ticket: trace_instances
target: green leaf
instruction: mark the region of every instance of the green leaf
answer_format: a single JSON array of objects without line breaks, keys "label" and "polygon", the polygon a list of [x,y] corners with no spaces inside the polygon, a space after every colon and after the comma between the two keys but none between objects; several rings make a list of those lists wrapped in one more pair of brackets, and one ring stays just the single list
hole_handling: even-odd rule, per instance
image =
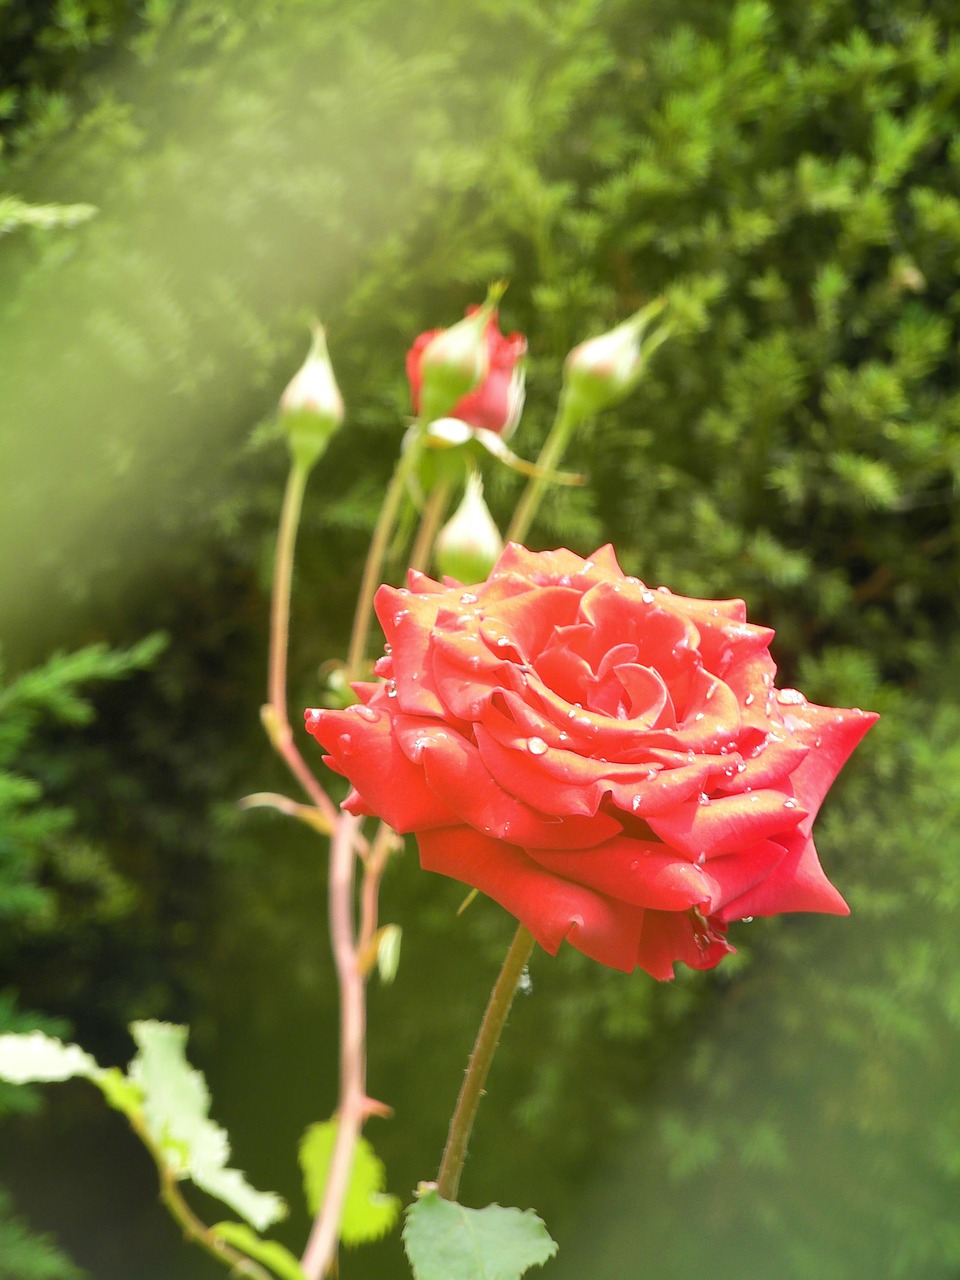
[{"label": "green leaf", "polygon": [[14,1084],[61,1081],[76,1077],[95,1079],[99,1071],[96,1061],[78,1046],[73,1044],[66,1045],[59,1040],[37,1031],[25,1034],[0,1034],[0,1078]]},{"label": "green leaf", "polygon": [[226,1167],[230,1147],[225,1131],[208,1118],[210,1096],[202,1073],[190,1067],[185,1057],[187,1028],[146,1020],[131,1025],[131,1031],[140,1051],[129,1068],[129,1080],[143,1091],[144,1124],[162,1159],[177,1176],[190,1178],[198,1187],[224,1202],[260,1231],[282,1218],[287,1208],[275,1193],[258,1192],[247,1183],[241,1172]]},{"label": "green leaf", "polygon": [[429,1189],[408,1209],[403,1235],[404,1245],[416,1280],[518,1280],[530,1267],[539,1266],[556,1254],[557,1247],[542,1221],[533,1211],[490,1205],[481,1210],[473,1210],[441,1198],[435,1189]]},{"label": "green leaf", "polygon": [[[384,1166],[367,1140],[361,1136],[357,1143],[342,1217],[340,1234],[344,1244],[351,1246],[363,1244],[379,1238],[392,1228],[399,1215],[400,1203],[397,1197],[384,1193],[386,1178]],[[299,1158],[304,1177],[305,1194],[309,1211],[315,1214],[319,1207],[327,1179],[339,1122],[333,1119],[311,1125],[305,1133],[300,1145]]]},{"label": "green leaf", "polygon": [[244,1224],[228,1221],[214,1225],[211,1229],[211,1234],[242,1252],[252,1259],[268,1267],[282,1280],[304,1280],[304,1274],[296,1257],[282,1245],[274,1241],[264,1241]]}]

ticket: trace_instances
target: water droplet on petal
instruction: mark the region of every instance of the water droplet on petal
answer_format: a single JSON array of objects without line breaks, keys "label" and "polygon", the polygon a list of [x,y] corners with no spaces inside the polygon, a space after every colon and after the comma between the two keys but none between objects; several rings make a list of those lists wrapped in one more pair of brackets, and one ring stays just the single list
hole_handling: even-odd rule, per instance
[{"label": "water droplet on petal", "polygon": [[755,920],[753,916],[746,916],[741,918],[741,923],[751,923]]},{"label": "water droplet on petal", "polygon": [[642,805],[643,801],[641,793],[637,792],[632,799],[631,803],[631,807],[634,812],[638,811]]},{"label": "water droplet on petal", "polygon": [[713,696],[720,682],[714,681],[708,688],[705,695],[705,700],[710,700]]},{"label": "water droplet on petal", "polygon": [[389,642],[384,645],[384,651],[385,655],[391,655],[393,650],[392,651],[392,646]]},{"label": "water droplet on petal", "polygon": [[694,721],[698,722],[702,721],[705,717],[705,713],[701,712],[697,712],[694,717]]},{"label": "water droplet on petal", "polygon": [[784,801],[783,807],[787,809],[795,809],[798,807],[796,799],[789,798]]},{"label": "water droplet on petal", "polygon": [[537,756],[542,756],[547,752],[548,748],[546,742],[540,737],[535,736],[528,739],[526,745],[530,754]]},{"label": "water droplet on petal", "polygon": [[509,637],[501,635],[495,642],[497,648],[503,648],[507,647],[510,643]]},{"label": "water droplet on petal", "polygon": [[804,695],[796,689],[787,688],[777,691],[776,695],[778,702],[784,705],[803,705],[806,701]]},{"label": "water droplet on petal", "polygon": [[707,793],[703,792],[698,794],[698,799],[697,801],[699,805],[704,806],[708,804],[710,798]]},{"label": "water droplet on petal", "polygon": [[822,736],[817,736],[814,741],[814,747],[817,748],[821,746],[822,742]]},{"label": "water droplet on petal", "polygon": [[352,748],[352,739],[350,734],[344,733],[339,735],[338,742],[341,750],[344,754],[348,754]]},{"label": "water droplet on petal", "polygon": [[648,605],[654,603],[656,597],[654,593],[648,589],[641,592],[641,598],[642,602]]},{"label": "water droplet on petal", "polygon": [[464,592],[460,597],[460,603],[464,605],[474,604],[478,602],[478,596],[471,592]]},{"label": "water droplet on petal", "polygon": [[354,704],[351,709],[358,717],[368,722],[376,722],[378,718],[377,712],[368,706],[359,704]]},{"label": "water droplet on petal", "polygon": [[755,700],[755,696],[752,692],[744,697],[744,704],[747,706],[751,706]]},{"label": "water droplet on petal", "polygon": [[387,694],[388,698],[397,698],[397,689],[395,680],[391,680],[387,686]]}]

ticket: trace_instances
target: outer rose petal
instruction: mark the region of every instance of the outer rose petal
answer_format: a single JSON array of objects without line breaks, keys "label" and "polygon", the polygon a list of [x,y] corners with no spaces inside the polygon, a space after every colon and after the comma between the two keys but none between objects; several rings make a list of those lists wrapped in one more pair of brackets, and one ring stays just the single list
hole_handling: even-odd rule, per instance
[{"label": "outer rose petal", "polygon": [[723,920],[741,919],[747,916],[765,916],[789,912],[808,911],[848,916],[849,907],[822,870],[813,841],[798,831],[790,840],[784,857],[770,874],[751,889],[722,908],[717,914]]},{"label": "outer rose petal", "polygon": [[633,907],[551,874],[532,861],[518,847],[484,836],[464,826],[424,832],[418,839],[422,867],[458,879],[488,895],[521,921],[548,952],[555,955],[564,939],[599,962],[629,972],[634,969],[644,913],[641,908]]},{"label": "outer rose petal", "polygon": [[[448,824],[457,820],[456,816],[428,786],[422,770],[411,764],[402,751],[392,729],[389,715],[366,707],[353,707],[343,711],[307,711],[306,727],[329,752],[337,771],[347,776],[362,799],[365,807],[350,805],[355,811],[376,813],[398,832],[405,833]],[[373,715],[372,721],[359,713]]]},{"label": "outer rose petal", "polygon": [[644,925],[638,950],[637,963],[659,980],[668,980],[674,977],[674,962],[680,961],[695,969],[703,970],[713,968],[728,954],[734,951],[717,930],[713,930],[706,926],[701,934],[696,931],[693,921],[688,913],[649,911],[644,915]]},{"label": "outer rose petal", "polygon": [[539,849],[527,850],[532,859],[555,874],[636,905],[669,911],[681,911],[708,902],[720,892],[719,887],[705,871],[658,842],[644,841],[624,835],[616,837],[594,848],[562,851]]}]

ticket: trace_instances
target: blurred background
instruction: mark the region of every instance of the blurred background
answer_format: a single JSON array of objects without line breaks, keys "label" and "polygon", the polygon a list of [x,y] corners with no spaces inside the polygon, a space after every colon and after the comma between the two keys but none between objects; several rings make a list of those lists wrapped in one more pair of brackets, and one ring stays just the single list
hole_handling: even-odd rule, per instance
[{"label": "blurred background", "polygon": [[[495,1067],[461,1190],[466,1203],[535,1205],[560,1243],[552,1280],[956,1278],[960,1270],[960,686],[957,612],[960,455],[960,15],[947,0],[670,0],[405,0],[0,0],[0,930],[0,1031],[38,1026],[79,1040],[107,1064],[133,1056],[125,1023],[140,1016],[186,1022],[240,1168],[293,1206],[277,1237],[298,1250],[307,1227],[293,1151],[303,1128],[333,1110],[336,996],[325,930],[323,846],[276,815],[238,813],[243,793],[290,787],[261,734],[270,558],[287,456],[271,419],[278,395],[307,352],[309,316],[322,316],[350,418],[310,482],[295,583],[290,707],[317,702],[320,663],[343,653],[366,544],[409,412],[402,357],[418,331],[455,321],[495,278],[509,278],[502,325],[529,334],[528,407],[513,446],[532,458],[550,425],[565,351],[660,294],[668,296],[676,330],[634,396],[577,438],[566,463],[590,475],[587,489],[550,493],[529,543],[588,551],[611,539],[627,572],[691,595],[746,597],[751,618],[775,626],[781,678],[818,701],[884,713],[829,800],[819,826],[822,860],[854,911],[849,921],[798,916],[736,927],[737,958],[668,985],[602,970],[571,951],[536,958]],[[0,1276],[21,1280],[214,1280],[217,1264],[185,1247],[157,1204],[153,1168],[122,1120],[82,1083],[0,1093]],[[369,1131],[400,1197],[434,1174],[460,1075],[512,922],[490,902],[455,917],[463,889],[418,871],[410,848],[384,881],[383,917],[404,927],[396,985],[371,989],[371,1091],[397,1110]],[[397,1234],[341,1260],[345,1280],[408,1275]],[[504,527],[520,484],[491,470],[486,497]]]}]

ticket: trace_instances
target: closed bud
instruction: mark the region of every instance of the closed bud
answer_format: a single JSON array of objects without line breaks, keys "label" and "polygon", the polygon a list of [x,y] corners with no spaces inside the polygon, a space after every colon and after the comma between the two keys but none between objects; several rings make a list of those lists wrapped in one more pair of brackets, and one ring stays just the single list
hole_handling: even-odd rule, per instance
[{"label": "closed bud", "polygon": [[482,481],[475,472],[469,476],[462,501],[454,514],[438,535],[435,548],[435,561],[440,572],[465,584],[472,584],[484,581],[503,550],[503,541],[484,500]]},{"label": "closed bud", "polygon": [[432,330],[420,335],[407,355],[407,368],[416,413],[427,421],[454,414],[459,403],[486,380],[491,371],[493,356],[498,348],[496,338],[503,340],[497,328],[497,306],[506,286],[499,283],[491,286],[483,306],[470,308],[463,320],[447,329]]},{"label": "closed bud", "polygon": [[296,463],[308,469],[317,461],[344,420],[344,403],[336,382],[326,345],[324,329],[318,323],[313,330],[313,341],[306,361],[287,386],[280,400],[280,418],[287,434],[290,449]]},{"label": "closed bud", "polygon": [[668,336],[668,326],[662,326],[650,334],[645,333],[649,324],[663,309],[665,302],[658,300],[639,311],[615,328],[600,336],[587,340],[573,349],[567,357],[564,369],[564,388],[568,404],[578,416],[590,416],[623,400],[640,380],[649,356]]}]

